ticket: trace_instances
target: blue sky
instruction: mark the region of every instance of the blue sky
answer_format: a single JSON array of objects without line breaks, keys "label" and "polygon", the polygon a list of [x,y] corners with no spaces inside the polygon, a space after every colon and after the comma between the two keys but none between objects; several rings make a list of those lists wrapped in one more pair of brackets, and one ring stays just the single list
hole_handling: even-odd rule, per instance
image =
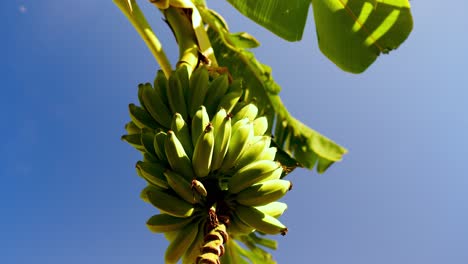
[{"label": "blue sky", "polygon": [[[361,264],[468,263],[468,140],[467,39],[466,1],[455,1],[444,5],[439,0],[411,1],[415,24],[411,37],[397,50],[380,58],[362,75],[343,73],[324,57],[317,48],[313,21],[309,18],[302,43],[287,43],[244,18],[222,1],[208,1],[209,5],[224,15],[233,31],[248,31],[263,44],[255,50],[259,60],[273,67],[273,77],[283,88],[281,96],[291,113],[305,123],[349,149],[349,154],[322,175],[299,169],[289,176],[295,188],[284,199],[290,207],[282,219],[291,230],[286,237],[277,237],[281,247],[273,254],[279,263]],[[167,243],[163,237],[149,232],[143,223],[156,211],[138,198],[144,183],[135,173],[134,164],[140,157],[136,151],[120,140],[124,123],[128,121],[127,104],[136,101],[137,83],[151,81],[158,67],[143,42],[111,1],[36,1],[12,0],[2,2],[0,12],[2,95],[0,99],[0,129],[3,142],[0,146],[0,263],[10,264],[37,263],[160,263]],[[140,2],[173,62],[177,55],[172,36],[157,13],[144,0]]]}]

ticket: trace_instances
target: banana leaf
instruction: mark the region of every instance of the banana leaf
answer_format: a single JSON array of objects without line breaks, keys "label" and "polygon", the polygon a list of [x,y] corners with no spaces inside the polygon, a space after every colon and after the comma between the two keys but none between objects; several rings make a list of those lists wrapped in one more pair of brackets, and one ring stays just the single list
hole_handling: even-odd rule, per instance
[{"label": "banana leaf", "polygon": [[229,35],[231,35],[222,19],[217,14],[202,6],[198,6],[204,21],[209,25],[208,34],[220,66],[227,66],[230,73],[233,77],[243,79],[246,89],[244,101],[248,102],[255,101],[259,107],[260,113],[268,118],[269,122],[269,132],[274,135],[274,143],[285,153],[297,163],[288,162],[290,171],[296,166],[301,166],[310,169],[316,167],[318,172],[322,173],[331,165],[336,161],[340,161],[347,150],[302,123],[290,115],[279,96],[280,86],[273,80],[270,68],[256,60],[253,53],[244,48],[236,46],[234,42],[230,41]]},{"label": "banana leaf", "polygon": [[354,73],[360,73],[366,70],[376,59],[381,53],[385,54],[399,46],[405,41],[412,29],[413,23],[408,0],[292,0],[288,1],[280,0],[258,0],[254,1],[244,0],[228,0],[238,11],[275,34],[289,41],[296,41],[301,40],[303,31],[306,24],[307,14],[310,3],[312,3],[319,47],[323,54],[343,70]]}]

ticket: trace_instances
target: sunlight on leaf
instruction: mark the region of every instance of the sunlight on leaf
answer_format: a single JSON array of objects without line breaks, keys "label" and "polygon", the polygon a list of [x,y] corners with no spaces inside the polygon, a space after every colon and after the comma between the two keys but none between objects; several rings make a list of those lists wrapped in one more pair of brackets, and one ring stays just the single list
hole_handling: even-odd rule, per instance
[{"label": "sunlight on leaf", "polygon": [[376,59],[382,53],[386,53],[397,48],[409,35],[412,29],[412,20],[409,2],[404,0],[312,0],[314,15],[319,46],[322,52],[342,70],[354,73],[360,73],[367,69]]},{"label": "sunlight on leaf", "polygon": [[228,0],[239,12],[271,31],[275,34],[289,41],[297,41],[301,39],[305,25],[310,4],[310,0],[290,0],[286,1],[282,0],[258,0],[254,1],[242,0]]}]

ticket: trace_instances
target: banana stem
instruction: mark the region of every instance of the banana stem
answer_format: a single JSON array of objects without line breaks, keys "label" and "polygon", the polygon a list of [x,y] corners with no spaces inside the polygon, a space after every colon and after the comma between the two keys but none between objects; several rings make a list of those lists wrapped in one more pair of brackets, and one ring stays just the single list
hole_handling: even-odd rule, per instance
[{"label": "banana stem", "polygon": [[166,18],[168,23],[172,30],[174,34],[179,47],[179,60],[176,66],[178,68],[186,66],[190,75],[198,65],[199,55],[199,51],[197,42],[195,34],[188,16],[185,12],[190,9],[177,8],[172,6],[162,11]]},{"label": "banana stem", "polygon": [[207,224],[207,231],[202,248],[201,249],[201,254],[197,257],[196,262],[198,264],[220,264],[220,258],[224,253],[224,244],[227,243],[229,236],[226,230],[226,226],[224,222],[219,222],[216,213],[215,209],[211,208],[209,212],[209,220]]},{"label": "banana stem", "polygon": [[113,0],[113,1],[129,20],[135,29],[143,39],[158,63],[168,79],[172,71],[172,67],[166,55],[163,50],[162,46],[159,40],[151,28],[138,5],[135,0]]}]

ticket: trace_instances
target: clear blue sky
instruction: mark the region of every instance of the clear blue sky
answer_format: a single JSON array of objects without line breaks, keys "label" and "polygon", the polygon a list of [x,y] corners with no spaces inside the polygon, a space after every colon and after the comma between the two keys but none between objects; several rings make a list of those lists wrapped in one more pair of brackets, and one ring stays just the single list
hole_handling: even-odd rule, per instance
[{"label": "clear blue sky", "polygon": [[[348,148],[351,152],[322,176],[305,170],[296,170],[289,178],[296,188],[284,198],[290,208],[282,219],[291,230],[286,237],[277,237],[281,247],[274,255],[279,263],[356,264],[468,264],[468,73],[467,2],[459,0],[448,3],[432,0],[412,1],[415,28],[408,40],[396,51],[382,57],[364,74],[353,75],[340,71],[320,53],[317,47],[313,22],[310,18],[301,43],[287,43],[245,19],[224,2],[211,0],[207,2],[226,17],[233,31],[248,31],[263,43],[256,51],[259,60],[272,66],[274,79],[284,88],[281,95],[290,112],[305,123]],[[145,183],[135,174],[134,165],[140,155],[120,139],[124,124],[128,119],[127,104],[136,101],[137,83],[151,81],[158,67],[143,42],[111,1],[61,1],[57,0],[39,1],[11,0],[0,3],[1,62],[0,131],[0,264],[116,263],[160,263],[167,243],[161,235],[152,234],[146,229],[145,220],[157,211],[139,199],[139,192]],[[145,1],[140,2],[174,62],[176,55],[176,47],[159,14]]]}]

